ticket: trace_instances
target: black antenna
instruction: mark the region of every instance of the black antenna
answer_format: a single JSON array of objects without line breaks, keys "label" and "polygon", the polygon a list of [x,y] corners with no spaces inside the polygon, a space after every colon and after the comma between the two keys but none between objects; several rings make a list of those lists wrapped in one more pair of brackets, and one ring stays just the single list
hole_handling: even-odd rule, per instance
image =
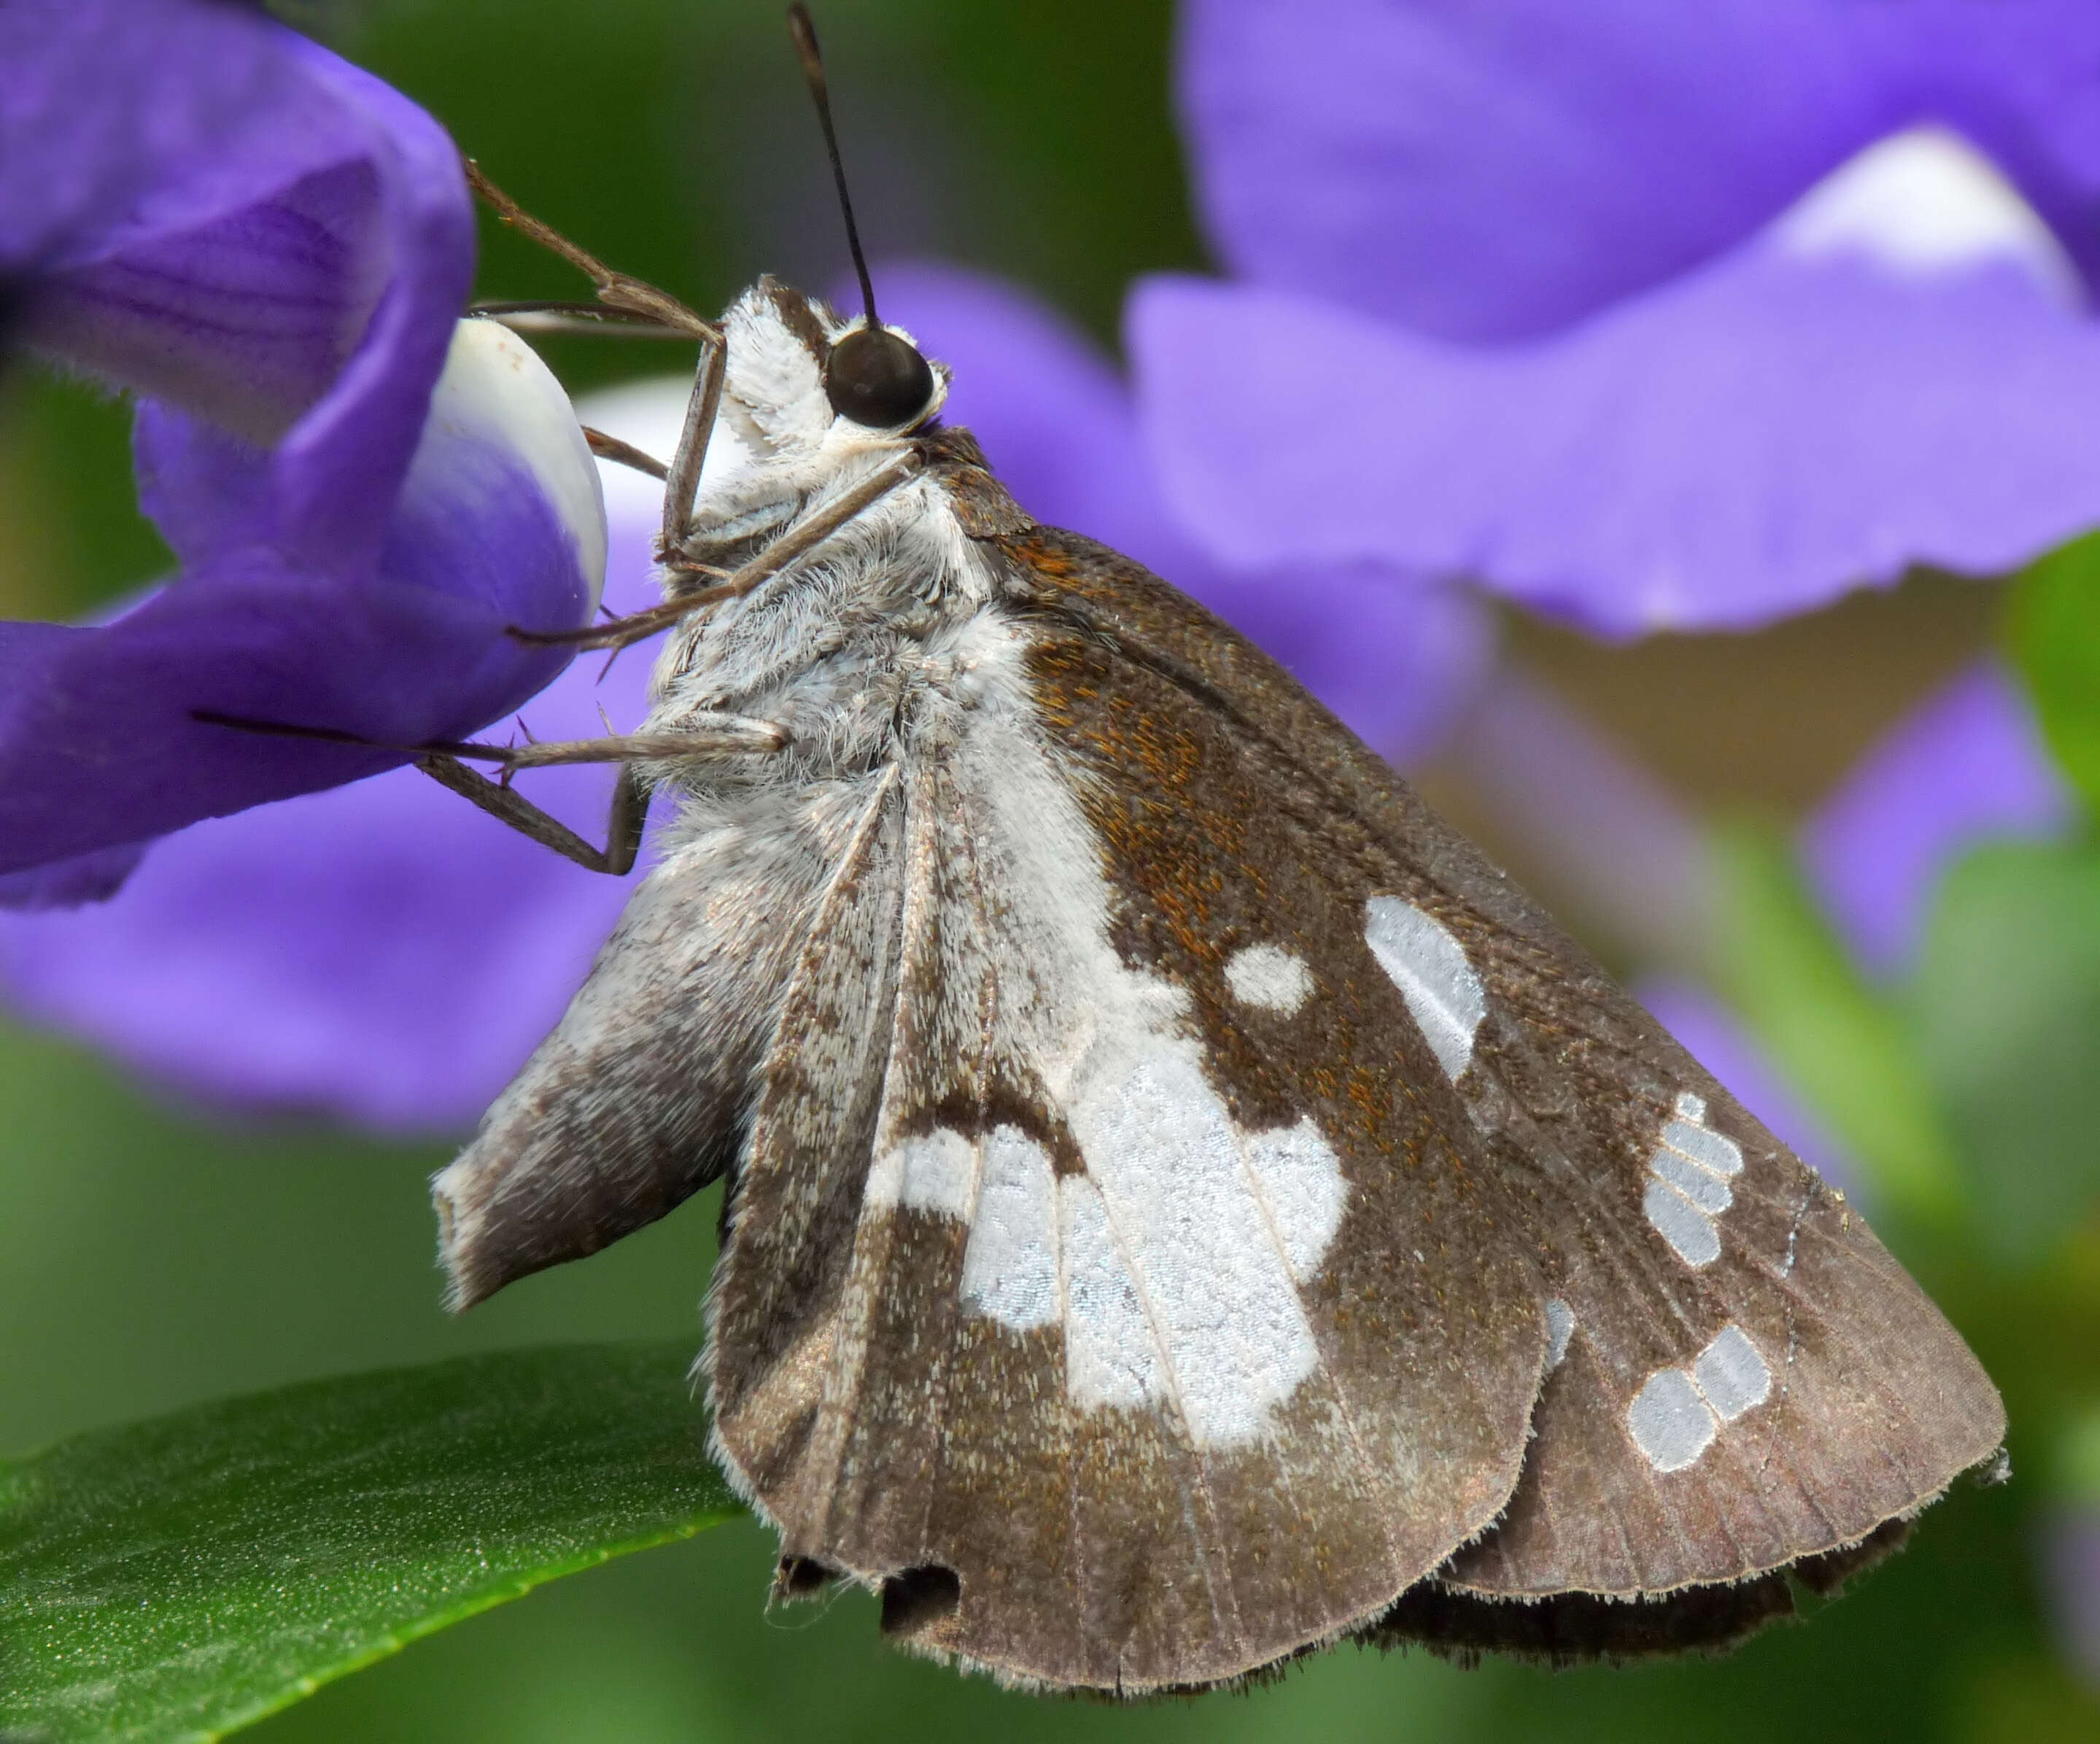
[{"label": "black antenna", "polygon": [[872,284],[857,229],[828,99],[827,87],[819,46],[808,10],[799,2],[788,7],[787,15],[791,33],[820,120],[846,228],[850,252],[863,299],[867,325],[871,329],[880,329]]}]

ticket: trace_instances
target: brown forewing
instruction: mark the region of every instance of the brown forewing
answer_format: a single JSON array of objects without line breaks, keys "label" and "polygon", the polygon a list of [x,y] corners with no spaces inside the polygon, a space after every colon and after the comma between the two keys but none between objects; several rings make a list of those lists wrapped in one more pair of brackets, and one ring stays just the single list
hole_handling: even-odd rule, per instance
[{"label": "brown forewing", "polygon": [[[1220,1001],[1214,964],[1219,942],[1255,923],[1314,959],[1322,990],[1379,979],[1363,939],[1361,897],[1372,890],[1401,895],[1448,928],[1484,982],[1488,1006],[1460,1091],[1471,1132],[1448,1135],[1497,1257],[1527,1268],[1538,1299],[1562,1298],[1575,1323],[1566,1359],[1546,1382],[1524,1477],[1502,1525],[1444,1571],[1454,1587],[1498,1596],[1649,1594],[1749,1578],[1855,1543],[1921,1506],[1999,1445],[2004,1419],[1996,1393],[1961,1340],[1849,1208],[1763,1129],[1537,908],[1260,651],[1165,585],[1093,542],[1043,528],[1000,538],[1013,596],[1037,615],[1048,693],[1063,700],[1064,731],[1091,759],[1119,876],[1153,898],[1130,915],[1125,951],[1173,962],[1198,990],[1207,1032],[1236,1090],[1256,1099],[1325,1083],[1352,1047],[1401,1067],[1401,1097],[1436,1107],[1449,1088],[1398,1009],[1374,1035],[1337,1031],[1338,1049],[1271,1043]],[[1771,1366],[1771,1397],[1727,1424],[1688,1468],[1658,1471],[1629,1433],[1630,1402],[1660,1369],[1685,1367],[1727,1326],[1739,1327]],[[1648,1160],[1678,1094],[1703,1096],[1710,1126],[1739,1143],[1743,1158],[1717,1260],[1696,1269],[1681,1261],[1643,1212]],[[1382,1145],[1376,1097],[1350,1105],[1372,1146]],[[1337,1283],[1375,1295],[1388,1281],[1370,1269]],[[1243,809],[1273,820],[1257,844],[1233,812]],[[1277,883],[1284,841],[1299,855],[1286,890]],[[1445,1274],[1450,1310],[1471,1307],[1458,1278]],[[1448,1605],[1438,1627],[1462,1631],[1464,1608]]]},{"label": "brown forewing", "polygon": [[[886,1583],[899,1632],[1025,1680],[1129,1691],[1230,1680],[1374,1615],[1496,1517],[1516,1479],[1545,1341],[1537,1288],[1480,1187],[1471,1125],[1386,980],[1342,947],[1365,888],[1332,885],[1242,767],[1233,740],[1164,689],[1128,713],[1096,681],[1093,646],[1073,639],[1041,648],[1031,669],[1040,716],[1086,806],[1116,897],[1117,945],[1130,964],[1189,989],[1213,1080],[1243,1123],[1271,1128],[1308,1115],[1335,1141],[1349,1184],[1349,1208],[1326,1262],[1302,1289],[1320,1360],[1252,1444],[1202,1446],[1174,1407],[1078,1406],[1069,1398],[1061,1327],[1015,1331],[960,1301],[968,1221],[862,1194],[870,1161],[936,1128],[982,1145],[1002,1124],[1026,1131],[1065,1170],[1083,1167],[1065,1117],[999,1014],[1043,997],[1012,925],[1013,869],[968,754],[908,754],[895,806],[869,839],[868,872],[841,870],[838,912],[820,921],[783,1018],[738,1192],[735,1226],[717,1289],[714,1356],[720,1438],[798,1559]],[[1229,1014],[1220,965],[1236,944],[1270,938],[1287,920],[1325,984],[1317,1038]],[[849,1013],[882,1039],[847,1056],[833,1040]],[[867,943],[867,925],[894,912],[900,940],[892,958]],[[902,907],[874,875],[901,841]],[[1170,789],[1140,794],[1116,769],[1150,774],[1174,767]]]}]

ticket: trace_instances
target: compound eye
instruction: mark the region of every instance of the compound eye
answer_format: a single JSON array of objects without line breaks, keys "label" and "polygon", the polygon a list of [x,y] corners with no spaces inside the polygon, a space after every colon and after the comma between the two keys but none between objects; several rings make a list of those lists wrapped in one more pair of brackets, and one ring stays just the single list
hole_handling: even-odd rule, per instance
[{"label": "compound eye", "polygon": [[933,397],[936,385],[931,366],[916,349],[893,330],[879,327],[863,327],[849,333],[831,347],[825,369],[825,386],[830,402],[838,414],[873,429],[887,430],[912,424],[924,414]]}]

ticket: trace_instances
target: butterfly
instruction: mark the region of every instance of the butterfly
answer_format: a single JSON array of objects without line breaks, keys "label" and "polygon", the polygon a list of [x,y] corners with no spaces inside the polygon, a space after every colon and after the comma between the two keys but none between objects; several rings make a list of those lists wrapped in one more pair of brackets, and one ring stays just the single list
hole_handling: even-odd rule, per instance
[{"label": "butterfly", "polygon": [[1038,524],[1003,487],[972,436],[940,421],[948,373],[873,311],[854,317],[766,279],[711,324],[538,227],[483,180],[484,194],[594,276],[601,307],[505,306],[510,319],[647,322],[700,339],[705,352],[678,453],[661,466],[603,437],[598,451],[665,475],[665,605],[568,639],[612,647],[664,629],[646,723],[630,738],[483,753],[516,767],[600,757],[622,768],[611,844],[595,850],[443,748],[421,759],[432,775],[589,865],[624,870],[652,793],[664,804],[656,859],[567,1014],[434,1186],[453,1306],[608,1243],[724,1178],[723,1237],[701,1363],[721,1468],[780,1538],[782,1593],[844,1578],[880,1591],[886,1633],[1022,1684],[1131,1693],[1230,1683],[1343,1636],[1577,1659],[1727,1642],[1882,1554],[1918,1511],[2001,1446],[2003,1408],[1975,1358],[1858,1216],[1612,982],[1571,938],[1264,652],[1161,579],[1083,535]]}]

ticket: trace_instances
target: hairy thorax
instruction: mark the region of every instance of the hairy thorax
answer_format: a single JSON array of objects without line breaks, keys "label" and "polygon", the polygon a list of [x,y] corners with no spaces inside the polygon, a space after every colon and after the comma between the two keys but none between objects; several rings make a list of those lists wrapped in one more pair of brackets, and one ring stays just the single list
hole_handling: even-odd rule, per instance
[{"label": "hairy thorax", "polygon": [[[686,621],[661,651],[653,678],[646,733],[673,734],[705,715],[728,713],[771,722],[788,735],[785,748],[768,758],[686,758],[651,766],[649,777],[676,810],[664,819],[668,848],[754,806],[770,815],[797,796],[815,806],[839,783],[857,788],[913,749],[933,750],[964,713],[1021,683],[1021,633],[1000,598],[995,563],[964,531],[953,494],[951,456],[975,457],[974,444],[959,430],[906,442],[871,443],[839,457],[811,479],[808,467],[778,466],[779,494],[770,503],[755,500],[770,480],[739,471],[716,500],[704,483],[699,532],[686,553],[720,569],[731,568],[757,545],[824,508],[909,447],[918,449],[928,469],[867,510],[810,555],[748,595]],[[673,593],[687,578],[672,570]]]}]

